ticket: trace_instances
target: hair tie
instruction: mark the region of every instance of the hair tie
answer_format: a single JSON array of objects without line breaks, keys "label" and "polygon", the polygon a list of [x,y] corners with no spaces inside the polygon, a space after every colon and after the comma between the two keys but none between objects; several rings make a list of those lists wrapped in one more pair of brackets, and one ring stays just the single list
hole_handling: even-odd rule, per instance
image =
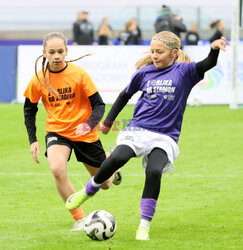
[{"label": "hair tie", "polygon": [[162,42],[172,49],[176,49],[176,47],[175,47],[171,44],[169,43],[165,40],[163,40],[159,38],[152,38],[152,40],[157,40]]}]

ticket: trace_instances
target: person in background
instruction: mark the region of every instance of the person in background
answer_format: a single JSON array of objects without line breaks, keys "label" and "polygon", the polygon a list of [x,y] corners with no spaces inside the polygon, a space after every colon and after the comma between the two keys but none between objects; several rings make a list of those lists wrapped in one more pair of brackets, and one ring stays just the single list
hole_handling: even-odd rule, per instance
[{"label": "person in background", "polygon": [[98,30],[98,39],[99,45],[113,45],[113,41],[114,33],[110,25],[109,24],[109,19],[106,17],[102,19],[102,22]]},{"label": "person in background", "polygon": [[186,39],[186,45],[197,45],[199,40],[200,40],[199,34],[198,34],[197,30],[197,26],[196,24],[192,24],[191,27],[190,31],[186,34],[185,41]]},{"label": "person in background", "polygon": [[118,41],[119,40],[121,45],[139,45],[139,34],[137,30],[137,26],[136,22],[128,21],[125,25],[125,30],[120,33],[118,37]]},{"label": "person in background", "polygon": [[[97,171],[101,164],[106,158],[106,154],[99,139],[97,125],[104,113],[105,109],[105,105],[96,87],[87,72],[82,68],[65,60],[67,53],[67,40],[63,34],[55,32],[47,35],[43,41],[43,55],[37,58],[36,63],[36,73],[32,78],[27,87],[24,93],[25,98],[24,109],[25,124],[26,126],[30,144],[30,151],[35,162],[39,163],[37,153],[40,153],[40,146],[36,136],[36,114],[38,110],[38,102],[41,99],[47,113],[46,126],[46,154],[56,187],[60,195],[64,202],[72,194],[76,192],[67,175],[67,163],[71,157],[72,149],[74,152],[78,162],[82,162],[85,167],[92,177]],[[71,231],[78,231],[83,230],[85,214],[81,206],[79,206],[70,212],[76,223]],[[103,184],[102,189],[108,189],[112,183],[119,184],[122,178],[116,174],[117,178],[113,176]],[[42,57],[42,69],[37,73],[37,62]],[[81,58],[71,61],[75,61]]]},{"label": "person in background", "polygon": [[154,25],[156,33],[158,33],[162,31],[170,31],[177,35],[180,39],[181,37],[181,33],[187,31],[187,29],[182,19],[179,15],[175,15],[173,14],[171,9],[169,6],[163,5],[162,8],[162,12],[160,16],[158,16],[156,20]]},{"label": "person in background", "polygon": [[73,25],[73,45],[92,45],[94,41],[94,36],[93,25],[88,19],[88,15],[90,14],[86,11],[80,11],[79,13],[78,11],[78,16],[76,21]]},{"label": "person in background", "polygon": [[219,49],[225,50],[225,37],[213,42],[208,56],[204,60],[197,62],[191,62],[188,56],[180,49],[181,45],[181,39],[173,33],[168,31],[164,31],[156,34],[152,38],[148,55],[138,61],[136,65],[137,71],[134,73],[130,82],[127,86],[119,95],[101,126],[100,129],[102,133],[107,134],[110,130],[117,116],[126,105],[131,97],[140,90],[142,93],[136,104],[132,118],[126,128],[122,129],[118,135],[116,145],[110,156],[103,163],[96,175],[91,178],[84,188],[67,199],[66,204],[66,208],[70,210],[74,209],[82,204],[88,199],[94,196],[103,182],[112,176],[117,170],[125,165],[131,158],[144,156],[143,161],[146,177],[142,196],[140,201],[141,215],[140,223],[136,233],[136,240],[149,240],[149,234],[150,224],[154,216],[160,191],[162,173],[168,172],[174,168],[173,163],[179,153],[178,141],[180,135],[184,112],[187,104],[187,99],[192,89],[204,76],[205,72],[214,67],[217,63],[219,53]]},{"label": "person in background", "polygon": [[131,20],[132,24],[133,22],[137,28],[136,31],[136,33],[138,40],[139,43],[137,44],[140,44],[140,42],[142,39],[142,32],[138,24],[138,22],[136,18],[132,18]]},{"label": "person in background", "polygon": [[224,35],[223,32],[225,30],[226,26],[225,22],[220,19],[218,19],[214,21],[210,24],[210,28],[212,29],[216,29],[214,33],[209,39],[210,42],[215,41],[213,40],[219,39]]}]

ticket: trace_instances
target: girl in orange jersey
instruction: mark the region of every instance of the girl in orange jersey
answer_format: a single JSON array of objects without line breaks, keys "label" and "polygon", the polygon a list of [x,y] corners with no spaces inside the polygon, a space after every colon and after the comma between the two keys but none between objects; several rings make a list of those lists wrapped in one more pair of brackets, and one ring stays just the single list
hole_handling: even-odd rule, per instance
[{"label": "girl in orange jersey", "polygon": [[[57,189],[64,203],[69,196],[75,192],[75,190],[67,175],[67,164],[73,148],[78,162],[82,162],[92,177],[96,174],[101,164],[105,159],[106,155],[99,139],[97,125],[103,116],[105,109],[105,105],[96,87],[88,74],[84,69],[64,60],[68,53],[67,44],[67,40],[62,33],[50,33],[43,39],[43,55],[36,60],[36,69],[38,60],[43,56],[42,69],[33,76],[24,93],[25,98],[24,111],[25,123],[29,137],[31,154],[36,163],[39,163],[36,153],[40,153],[40,147],[36,135],[36,128],[35,119],[38,108],[38,102],[40,98],[47,112],[47,117],[45,129],[47,133],[46,138],[46,154],[54,180]],[[72,231],[78,231],[83,230],[84,219],[85,215],[81,207],[70,211],[76,222]],[[112,183],[119,184],[121,180],[121,174],[118,172],[103,184],[103,189],[108,189]]]}]

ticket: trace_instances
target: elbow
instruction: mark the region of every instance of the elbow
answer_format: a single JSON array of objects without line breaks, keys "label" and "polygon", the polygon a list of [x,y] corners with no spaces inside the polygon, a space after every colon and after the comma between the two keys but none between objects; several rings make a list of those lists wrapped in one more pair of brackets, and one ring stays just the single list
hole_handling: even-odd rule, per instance
[{"label": "elbow", "polygon": [[217,61],[214,61],[212,65],[212,67],[215,67],[217,65]]},{"label": "elbow", "polygon": [[103,103],[98,105],[94,107],[93,106],[93,110],[95,110],[95,113],[98,113],[100,118],[100,120],[103,116],[105,112],[105,104]]},{"label": "elbow", "polygon": [[132,96],[126,93],[126,87],[119,95],[118,99],[119,97],[119,99],[128,101],[131,97]]},{"label": "elbow", "polygon": [[100,108],[102,115],[103,116],[105,112],[105,104],[103,103],[100,107]]}]

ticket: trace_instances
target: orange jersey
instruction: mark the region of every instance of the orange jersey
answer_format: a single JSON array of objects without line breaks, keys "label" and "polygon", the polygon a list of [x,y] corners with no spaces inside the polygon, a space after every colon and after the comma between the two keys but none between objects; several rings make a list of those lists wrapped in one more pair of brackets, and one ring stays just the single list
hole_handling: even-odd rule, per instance
[{"label": "orange jersey", "polygon": [[[78,125],[88,120],[92,112],[92,108],[88,97],[97,92],[97,89],[87,72],[79,66],[69,63],[66,68],[62,71],[54,73],[50,72],[51,83],[52,87],[57,90],[60,96],[59,98],[55,97],[52,92],[50,93],[44,83],[42,71],[37,72],[42,85],[40,84],[35,75],[30,81],[24,93],[25,97],[29,98],[32,103],[37,103],[41,99],[47,113],[46,127],[45,125],[46,132],[54,132],[73,141],[77,141],[92,142],[97,141],[99,137],[97,128],[95,128],[89,133],[85,135],[76,135],[75,131]],[[46,78],[49,82],[49,75],[47,71]]]}]

